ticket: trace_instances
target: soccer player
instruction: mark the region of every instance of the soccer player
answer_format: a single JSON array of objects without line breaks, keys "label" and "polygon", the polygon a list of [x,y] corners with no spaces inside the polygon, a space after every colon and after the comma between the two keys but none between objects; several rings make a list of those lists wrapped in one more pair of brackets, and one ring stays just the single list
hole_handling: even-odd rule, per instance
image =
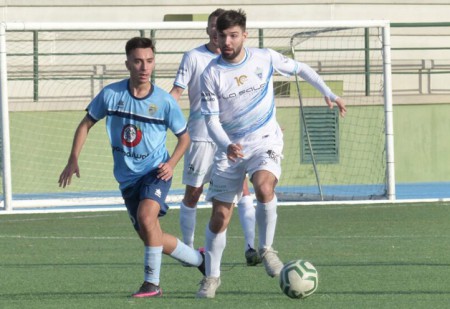
[{"label": "soccer player", "polygon": [[[131,77],[106,86],[91,102],[87,108],[87,113],[76,130],[68,162],[59,179],[59,186],[63,188],[70,184],[73,174],[80,178],[78,159],[90,129],[101,119],[106,117],[106,127],[112,150],[114,165],[114,175],[118,183],[130,218],[134,227],[144,244],[144,282],[138,291],[131,296],[135,297],[147,297],[162,296],[162,291],[159,285],[162,253],[169,255],[178,260],[198,267],[204,274],[204,258],[202,253],[189,247],[175,237],[162,231],[158,216],[163,216],[168,209],[165,200],[171,185],[174,168],[185,152],[190,142],[186,121],[177,103],[171,95],[148,81],[155,67],[155,48],[151,39],[136,37],[126,43],[126,66]],[[177,138],[177,143],[170,157],[166,146],[167,128],[171,130]]]},{"label": "soccer player", "polygon": [[[180,205],[180,216],[179,220],[184,242],[193,248],[196,222],[196,214],[197,204],[203,191],[204,184],[210,181],[211,171],[215,152],[217,148],[207,131],[205,122],[200,110],[201,101],[200,76],[210,61],[220,55],[220,50],[217,44],[216,21],[219,15],[225,11],[222,9],[217,9],[209,15],[206,31],[209,37],[209,42],[189,51],[184,54],[174,82],[174,85],[170,92],[178,101],[187,87],[190,105],[190,113],[188,123],[188,129],[191,140],[190,146],[184,157],[184,163],[183,182],[186,186],[183,200]],[[244,253],[247,265],[252,266],[259,264],[261,260],[254,248],[255,236],[255,210],[247,181],[243,182],[243,195],[238,204],[238,210],[245,240]]]},{"label": "soccer player", "polygon": [[321,92],[330,108],[336,103],[343,117],[347,111],[343,100],[335,95],[317,74],[306,64],[292,60],[270,49],[243,48],[247,37],[246,26],[246,14],[241,10],[228,10],[219,16],[217,23],[218,39],[221,55],[210,63],[203,73],[201,80],[202,97],[201,110],[205,118],[209,134],[218,147],[209,189],[206,198],[212,202],[212,213],[209,224],[206,229],[205,252],[206,262],[206,274],[197,293],[198,298],[214,298],[220,283],[220,270],[221,260],[226,243],[226,231],[232,215],[234,203],[239,200],[242,193],[242,183],[247,173],[254,188],[257,201],[256,215],[259,237],[259,252],[268,275],[272,277],[278,276],[284,265],[273,248],[273,243],[277,219],[277,200],[275,188],[281,173],[281,163],[283,147],[283,135],[276,118],[273,84],[273,75],[275,71],[287,76],[296,74],[311,84]]}]

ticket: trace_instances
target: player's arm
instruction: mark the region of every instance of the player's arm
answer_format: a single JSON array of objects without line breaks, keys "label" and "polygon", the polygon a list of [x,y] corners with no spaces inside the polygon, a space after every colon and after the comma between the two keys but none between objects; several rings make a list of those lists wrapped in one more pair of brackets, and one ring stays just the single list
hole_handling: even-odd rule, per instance
[{"label": "player's arm", "polygon": [[219,148],[226,150],[227,156],[229,160],[234,161],[238,158],[243,157],[243,154],[241,145],[232,143],[222,126],[218,115],[205,115],[205,120],[209,135],[213,140]]},{"label": "player's arm", "polygon": [[190,68],[195,64],[193,64],[188,52],[183,54],[182,60],[180,64],[174,80],[173,86],[169,93],[175,98],[177,102],[180,100],[182,94],[186,88],[192,76],[191,77],[193,70]]},{"label": "player's arm", "polygon": [[169,93],[174,97],[176,101],[180,101],[179,100],[181,96],[184,91],[184,88],[174,85],[170,91]]},{"label": "player's arm", "polygon": [[313,86],[318,90],[319,90],[324,97],[327,104],[330,108],[333,108],[333,102],[335,102],[339,109],[341,117],[344,117],[346,113],[346,108],[344,100],[333,93],[331,90],[317,73],[308,65],[302,62],[298,62],[297,74],[302,78]]},{"label": "player's arm", "polygon": [[340,116],[345,116],[346,110],[345,104],[343,99],[334,94],[331,90],[317,73],[308,65],[302,62],[298,62],[279,53],[271,49],[267,49],[270,55],[273,64],[275,69],[280,73],[286,76],[289,76],[293,74],[297,75],[306,81],[318,90],[324,97],[327,104],[331,108],[333,108],[333,102],[336,103],[340,111]]},{"label": "player's arm", "polygon": [[69,157],[68,162],[66,166],[60,175],[59,180],[59,186],[64,188],[68,185],[70,185],[73,174],[75,174],[79,179],[80,175],[78,163],[78,159],[84,144],[87,138],[90,129],[95,123],[87,114],[82,120],[78,126],[75,133],[72,145],[72,148]]},{"label": "player's arm", "polygon": [[223,128],[219,118],[220,108],[215,92],[211,90],[215,88],[210,84],[212,80],[208,75],[210,72],[205,71],[201,77],[201,108],[202,114],[205,118],[205,122],[209,135],[221,151],[226,152],[228,160],[234,161],[238,158],[243,156],[241,144],[233,144],[228,135]]},{"label": "player's arm", "polygon": [[170,158],[167,162],[161,163],[158,167],[158,175],[157,177],[163,180],[169,180],[173,175],[173,171],[180,160],[183,156],[189,146],[190,142],[190,138],[188,132],[186,131],[180,135],[177,135],[177,143],[173,152]]}]

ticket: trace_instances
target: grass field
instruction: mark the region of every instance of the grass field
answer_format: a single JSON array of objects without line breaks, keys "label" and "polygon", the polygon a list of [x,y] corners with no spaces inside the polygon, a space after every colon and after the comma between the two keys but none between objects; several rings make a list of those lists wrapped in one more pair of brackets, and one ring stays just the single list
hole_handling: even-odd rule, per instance
[{"label": "grass field", "polygon": [[[410,204],[283,206],[279,207],[275,246],[284,261],[301,258],[311,261],[319,271],[319,287],[315,294],[305,300],[291,300],[280,292],[277,279],[267,277],[262,266],[245,267],[243,256],[243,237],[236,212],[228,231],[228,241],[222,263],[222,284],[214,300],[197,300],[195,296],[201,276],[196,268],[185,268],[169,257],[164,256],[161,281],[165,296],[159,299],[133,299],[128,296],[140,286],[143,277],[142,270],[143,248],[132,227],[125,211],[48,214],[26,214],[0,215],[0,308],[250,308],[450,308],[450,203],[418,203]],[[166,231],[179,235],[178,210],[174,208],[161,222]],[[210,208],[198,210],[197,246],[203,245],[204,228],[210,214]]]}]

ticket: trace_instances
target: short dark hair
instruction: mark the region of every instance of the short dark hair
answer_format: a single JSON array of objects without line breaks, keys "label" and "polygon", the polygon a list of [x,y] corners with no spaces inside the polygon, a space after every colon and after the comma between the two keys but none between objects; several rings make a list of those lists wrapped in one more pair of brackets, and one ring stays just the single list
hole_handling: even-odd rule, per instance
[{"label": "short dark hair", "polygon": [[152,40],[148,38],[142,37],[134,37],[127,41],[125,48],[126,53],[127,57],[131,52],[133,50],[139,48],[151,48],[154,53],[155,51],[155,46]]},{"label": "short dark hair", "polygon": [[225,10],[220,8],[219,8],[215,10],[208,16],[208,25],[209,23],[213,17],[219,17],[223,12],[224,14]]},{"label": "short dark hair", "polygon": [[239,26],[244,32],[246,29],[246,13],[241,9],[237,10],[239,11],[233,10],[228,10],[223,13],[218,17],[216,27],[219,32],[222,32],[227,29],[235,26]]}]

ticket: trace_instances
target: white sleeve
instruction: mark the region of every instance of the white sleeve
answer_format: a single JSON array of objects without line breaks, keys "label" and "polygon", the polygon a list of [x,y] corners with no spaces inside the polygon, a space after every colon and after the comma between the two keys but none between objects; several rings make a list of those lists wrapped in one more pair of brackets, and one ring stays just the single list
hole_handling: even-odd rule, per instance
[{"label": "white sleeve", "polygon": [[192,61],[189,53],[187,52],[185,53],[184,53],[177,72],[173,85],[179,87],[183,89],[186,89],[188,85],[192,75]]},{"label": "white sleeve", "polygon": [[226,151],[227,147],[232,143],[226,132],[225,132],[220,121],[220,110],[219,101],[215,89],[216,89],[214,81],[215,81],[214,74],[212,74],[210,66],[208,66],[202,74],[201,77],[201,112],[205,119],[205,123],[210,137],[218,147],[220,149]]},{"label": "white sleeve", "polygon": [[228,146],[228,145],[233,144],[224,130],[220,122],[219,115],[205,115],[205,120],[208,131],[209,136],[210,136],[219,148],[226,150]]},{"label": "white sleeve", "polygon": [[296,61],[281,54],[271,49],[267,49],[269,53],[275,70],[281,74],[285,76],[291,76],[294,74],[296,74],[309,83],[321,93],[322,95],[331,99],[331,101],[335,101],[338,97],[331,90],[317,73],[308,65],[304,63]]},{"label": "white sleeve", "polygon": [[299,76],[316,88],[324,96],[330,98],[330,100],[334,102],[338,98],[325,83],[319,75],[308,65],[304,63],[300,62],[298,62],[297,72],[298,76]]}]

